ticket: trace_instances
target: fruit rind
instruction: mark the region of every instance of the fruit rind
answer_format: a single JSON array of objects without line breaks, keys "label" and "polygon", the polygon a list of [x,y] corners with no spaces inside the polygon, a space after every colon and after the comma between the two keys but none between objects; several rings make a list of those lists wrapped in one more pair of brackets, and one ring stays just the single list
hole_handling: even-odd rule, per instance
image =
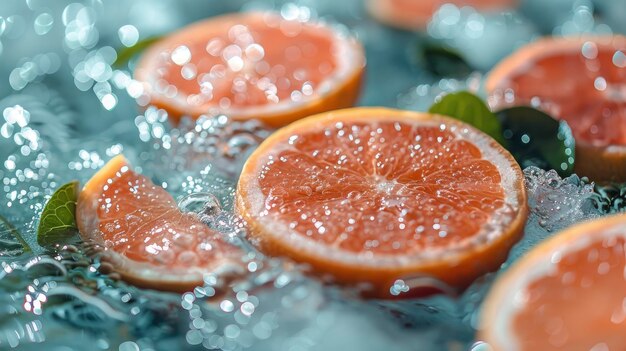
[{"label": "fruit rind", "polygon": [[127,161],[121,154],[112,159],[86,183],[79,195],[77,204],[76,217],[80,235],[87,245],[91,254],[99,257],[101,264],[112,268],[124,281],[143,288],[176,292],[186,292],[204,284],[204,277],[208,272],[227,279],[236,274],[241,273],[242,267],[234,258],[221,258],[215,261],[213,265],[205,267],[193,267],[177,268],[165,266],[158,266],[145,262],[139,262],[128,258],[107,247],[102,238],[102,233],[99,228],[99,221],[96,215],[99,204],[98,200],[108,180],[125,167],[130,167]]},{"label": "fruit rind", "polygon": [[[370,282],[374,287],[373,296],[389,297],[389,288],[396,279],[405,279],[422,276],[434,277],[451,286],[461,289],[467,286],[477,277],[487,272],[496,270],[506,258],[511,247],[521,237],[527,215],[526,194],[521,170],[511,155],[494,140],[470,126],[447,117],[413,112],[381,108],[357,108],[334,111],[312,116],[294,123],[278,131],[268,138],[246,162],[237,188],[236,201],[237,211],[247,223],[251,239],[265,252],[271,255],[286,256],[308,264],[319,273],[332,273],[336,281],[346,283]],[[474,142],[483,144],[481,151],[487,146],[501,157],[500,162],[510,169],[510,174],[502,174],[505,191],[510,191],[507,197],[509,204],[516,212],[504,230],[498,235],[487,233],[477,234],[465,245],[454,250],[447,249],[425,254],[428,258],[388,255],[385,262],[357,253],[350,253],[340,250],[336,252],[321,244],[297,244],[301,239],[294,235],[281,235],[276,233],[289,233],[289,230],[273,228],[257,218],[253,215],[255,206],[263,201],[259,190],[252,191],[258,167],[263,164],[258,155],[265,155],[277,143],[287,139],[290,134],[326,125],[336,121],[348,122],[352,120],[371,120],[376,118],[383,119],[387,118],[411,123],[446,124],[468,129],[469,133],[478,137]],[[481,241],[487,241],[490,245],[484,245]],[[503,165],[498,168],[502,173]]]},{"label": "fruit rind", "polygon": [[[521,70],[527,69],[529,63],[550,55],[562,53],[578,53],[585,42],[592,42],[604,45],[621,46],[626,47],[626,36],[616,35],[585,35],[572,37],[545,37],[524,46],[503,60],[489,73],[485,84],[485,88],[488,94],[492,95],[503,88],[502,84]],[[610,145],[606,147],[595,146],[580,140],[576,140],[575,154],[576,158],[574,172],[582,176],[586,176],[595,181],[603,182],[612,181],[626,181],[626,145]],[[504,107],[499,104],[493,107]]]},{"label": "fruit rind", "polygon": [[[230,108],[220,112],[235,120],[257,119],[271,127],[280,127],[307,116],[321,112],[353,106],[358,99],[363,79],[365,67],[365,60],[364,49],[357,40],[322,23],[311,23],[306,24],[332,34],[335,41],[346,55],[339,55],[339,66],[330,79],[323,82],[323,84],[332,87],[326,91],[321,92],[316,89],[313,96],[298,102],[287,100],[272,105],[254,106],[243,109]],[[249,21],[264,21],[264,16],[281,16],[272,12],[249,12],[247,13],[229,14],[211,18],[195,23],[162,39],[146,50],[139,60],[135,73],[135,78],[144,84],[144,89],[150,97],[150,104],[168,111],[170,118],[176,123],[184,116],[190,116],[195,118],[208,113],[206,105],[192,106],[183,99],[179,101],[174,98],[169,98],[154,92],[151,87],[155,85],[154,73],[158,68],[157,56],[165,50],[174,48],[180,45],[190,38],[205,37],[207,28],[228,28],[232,25]]]},{"label": "fruit rind", "polygon": [[567,252],[579,250],[594,242],[599,237],[622,235],[626,237],[626,214],[619,214],[595,219],[570,227],[545,241],[525,255],[497,279],[486,298],[481,311],[481,322],[478,334],[478,339],[487,342],[494,351],[506,351],[518,349],[512,343],[515,338],[511,331],[507,329],[507,313],[511,313],[513,306],[511,302],[512,292],[521,290],[531,282],[545,275],[554,266],[550,261],[553,253],[559,251],[563,258]]}]

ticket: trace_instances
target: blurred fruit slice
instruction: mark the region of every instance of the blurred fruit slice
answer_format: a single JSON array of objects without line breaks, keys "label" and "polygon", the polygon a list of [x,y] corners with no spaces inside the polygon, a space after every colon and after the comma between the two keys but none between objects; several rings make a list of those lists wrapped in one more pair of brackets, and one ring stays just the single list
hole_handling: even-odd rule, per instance
[{"label": "blurred fruit slice", "polygon": [[121,275],[122,279],[139,286],[160,290],[181,292],[193,290],[197,286],[202,286],[204,273],[229,274],[239,269],[238,259],[242,253],[240,249],[227,243],[215,232],[201,222],[195,214],[180,212],[172,196],[162,188],[155,185],[147,178],[132,171],[124,157],[120,155],[110,161],[90,179],[80,193],[77,204],[77,224],[82,238],[88,243],[95,244],[101,254],[102,265],[110,267]]},{"label": "blurred fruit slice", "polygon": [[492,12],[505,10],[513,8],[517,5],[518,0],[368,0],[368,10],[371,15],[379,21],[391,26],[403,29],[412,30],[425,30],[429,21],[436,11],[443,5],[449,3],[457,7],[470,6],[480,12]]},{"label": "blurred fruit slice", "polygon": [[[431,278],[455,289],[463,289],[481,274],[498,268],[522,233],[527,214],[526,197],[521,170],[511,155],[490,137],[468,125],[442,116],[379,108],[353,108],[316,115],[294,123],[275,132],[252,154],[245,165],[237,187],[236,206],[247,223],[252,242],[269,255],[283,255],[308,264],[318,272],[332,275],[338,282],[347,284],[370,283],[369,296],[389,297],[406,289],[400,281],[394,289],[390,289],[398,279],[408,285]],[[402,296],[408,296],[421,290],[417,289]]]},{"label": "blurred fruit slice", "polygon": [[145,52],[135,70],[135,78],[143,83],[151,103],[168,111],[175,120],[184,115],[195,117],[203,114],[214,115],[223,113],[237,120],[256,118],[272,126],[281,126],[303,117],[316,113],[355,105],[358,96],[365,64],[364,52],[360,44],[342,30],[314,21],[302,16],[286,19],[279,14],[271,12],[255,12],[220,16],[193,24],[160,40]]},{"label": "blurred fruit slice", "polygon": [[576,153],[575,172],[597,181],[626,181],[626,37],[619,36],[546,38],[530,44],[520,49],[497,65],[488,76],[486,88],[490,96],[490,105],[494,108],[525,104],[537,106],[556,117],[567,121],[572,130],[576,143]]},{"label": "blurred fruit slice", "polygon": [[626,350],[626,256],[626,215],[599,218],[599,219],[572,227],[536,247],[496,281],[485,302],[482,315],[482,328],[478,338],[489,343],[493,351],[578,350]]}]

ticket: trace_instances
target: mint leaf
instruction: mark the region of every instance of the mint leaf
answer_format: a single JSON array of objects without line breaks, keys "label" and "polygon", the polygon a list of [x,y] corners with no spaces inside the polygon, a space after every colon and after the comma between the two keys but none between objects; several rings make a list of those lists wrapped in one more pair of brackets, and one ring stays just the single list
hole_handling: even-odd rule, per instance
[{"label": "mint leaf", "polygon": [[518,106],[500,110],[497,114],[501,122],[504,137],[507,141],[507,148],[523,168],[530,166],[535,166],[545,169],[554,169],[563,177],[571,175],[573,171],[575,156],[575,144],[571,130],[565,121],[558,121],[547,114],[531,107],[523,106]]},{"label": "mint leaf", "polygon": [[449,116],[469,124],[489,135],[502,145],[505,145],[505,141],[502,136],[502,131],[499,120],[495,114],[491,112],[485,103],[478,96],[466,91],[451,93],[444,96],[440,101],[435,103],[430,108],[428,112]]},{"label": "mint leaf", "polygon": [[460,53],[453,49],[444,46],[431,43],[426,43],[418,49],[419,60],[421,61],[425,69],[438,76],[444,77],[463,77],[469,75],[473,70]]},{"label": "mint leaf", "polygon": [[77,230],[75,217],[77,197],[79,192],[79,185],[78,181],[73,181],[58,188],[46,204],[42,213],[37,232],[37,243],[42,246],[47,246],[66,241],[77,233]]}]

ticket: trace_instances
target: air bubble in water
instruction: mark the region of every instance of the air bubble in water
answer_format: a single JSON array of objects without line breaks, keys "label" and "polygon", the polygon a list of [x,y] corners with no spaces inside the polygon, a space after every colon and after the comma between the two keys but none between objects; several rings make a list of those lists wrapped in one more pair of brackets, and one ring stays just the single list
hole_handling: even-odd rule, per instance
[{"label": "air bubble in water", "polygon": [[39,35],[44,35],[48,33],[52,27],[54,20],[52,16],[48,13],[43,13],[38,16],[37,17],[34,22],[34,26],[35,32]]},{"label": "air bubble in water", "polygon": [[136,27],[132,25],[125,25],[120,27],[118,31],[118,35],[121,42],[124,46],[129,47],[134,46],[137,42],[139,37],[139,33]]}]

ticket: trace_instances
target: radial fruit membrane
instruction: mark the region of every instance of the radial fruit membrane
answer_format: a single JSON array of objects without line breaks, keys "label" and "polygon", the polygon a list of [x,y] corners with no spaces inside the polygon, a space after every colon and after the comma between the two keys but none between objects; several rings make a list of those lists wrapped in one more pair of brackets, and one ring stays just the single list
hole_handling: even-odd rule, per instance
[{"label": "radial fruit membrane", "polygon": [[138,80],[144,82],[152,103],[165,108],[175,117],[182,115],[196,116],[203,114],[214,115],[224,113],[235,119],[256,118],[261,119],[272,125],[281,125],[314,112],[353,105],[357,97],[364,61],[362,49],[356,41],[341,31],[305,18],[285,18],[274,12],[255,12],[221,16],[196,23],[164,38],[148,50],[139,63],[135,73]]},{"label": "radial fruit membrane", "polygon": [[[245,165],[238,187],[238,208],[248,222],[251,233],[261,248],[271,253],[284,254],[308,263],[318,270],[332,274],[340,281],[370,281],[383,296],[395,280],[417,276],[431,276],[458,287],[468,284],[479,274],[497,268],[521,232],[526,209],[521,172],[508,153],[488,137],[468,126],[442,117],[391,110],[362,108],[338,111],[312,117],[280,130],[262,144]],[[492,257],[482,257],[488,251]]]},{"label": "radial fruit membrane", "polygon": [[486,301],[482,337],[497,350],[514,350],[518,351],[533,350],[626,350],[626,239],[626,216],[622,215],[611,218],[602,218],[593,222],[573,227],[535,249],[499,280]]},{"label": "radial fruit membrane", "polygon": [[229,266],[236,267],[231,259],[241,254],[239,249],[227,243],[220,235],[201,222],[195,213],[181,213],[173,197],[162,188],[153,184],[148,178],[132,171],[123,157],[119,156],[112,160],[87,183],[79,196],[77,217],[81,236],[88,241],[99,246],[103,256],[103,261],[109,264],[125,278],[135,284],[166,290],[188,290],[202,283],[204,274],[215,273]]}]

